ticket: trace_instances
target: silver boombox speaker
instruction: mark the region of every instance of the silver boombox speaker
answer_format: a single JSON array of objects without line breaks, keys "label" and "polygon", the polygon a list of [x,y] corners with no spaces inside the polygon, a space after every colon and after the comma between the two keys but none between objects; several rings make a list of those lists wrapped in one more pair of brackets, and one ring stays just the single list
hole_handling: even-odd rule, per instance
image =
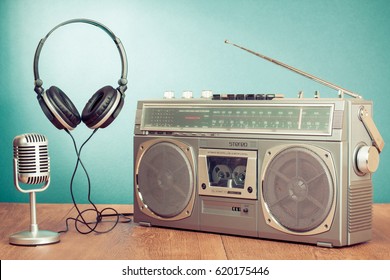
[{"label": "silver boombox speaker", "polygon": [[[346,246],[371,240],[372,226],[372,175],[379,165],[379,154],[384,146],[383,140],[372,119],[372,102],[364,100],[361,96],[280,62],[226,41],[226,42],[339,91],[339,98],[286,98],[272,94],[213,94],[208,91],[202,92],[202,98],[195,99],[186,91],[182,99],[174,99],[171,92],[167,92],[164,99],[138,102],[135,124],[134,149],[134,220],[141,225],[167,227],[315,244],[319,246],[334,247]],[[344,98],[345,93],[354,98]]]}]

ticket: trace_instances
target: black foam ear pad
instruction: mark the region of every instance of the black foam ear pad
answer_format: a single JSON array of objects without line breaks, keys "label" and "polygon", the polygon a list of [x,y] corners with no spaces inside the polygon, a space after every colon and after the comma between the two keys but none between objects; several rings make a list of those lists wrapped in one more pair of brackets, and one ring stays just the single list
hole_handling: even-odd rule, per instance
[{"label": "black foam ear pad", "polygon": [[123,105],[123,97],[117,91],[117,90],[110,86],[105,86],[97,91],[90,99],[83,109],[82,115],[82,119],[85,124],[90,128],[104,128],[108,126],[116,117],[119,113]]},{"label": "black foam ear pad", "polygon": [[43,107],[42,100],[45,104],[43,105],[50,110],[52,117],[48,117],[49,119],[57,128],[62,129],[66,128],[64,123],[68,125],[72,129],[76,127],[81,121],[80,115],[76,108],[72,102],[69,98],[62,90],[55,86],[51,86],[46,92],[46,100],[43,98],[41,98],[40,103],[42,108],[47,116],[48,116]]},{"label": "black foam ear pad", "polygon": [[59,121],[53,114],[48,107],[42,96],[43,95],[38,95],[37,98],[39,102],[41,108],[44,113],[51,123],[58,129],[64,129],[64,127]]}]

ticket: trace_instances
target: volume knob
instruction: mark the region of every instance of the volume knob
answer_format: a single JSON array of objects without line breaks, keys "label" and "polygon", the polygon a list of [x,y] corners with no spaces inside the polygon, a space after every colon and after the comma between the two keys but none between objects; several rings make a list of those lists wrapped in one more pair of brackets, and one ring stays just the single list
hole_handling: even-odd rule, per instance
[{"label": "volume knob", "polygon": [[373,173],[377,170],[379,163],[379,154],[377,149],[373,146],[362,146],[358,149],[356,157],[356,164],[357,168],[360,172],[364,174],[369,173]]}]

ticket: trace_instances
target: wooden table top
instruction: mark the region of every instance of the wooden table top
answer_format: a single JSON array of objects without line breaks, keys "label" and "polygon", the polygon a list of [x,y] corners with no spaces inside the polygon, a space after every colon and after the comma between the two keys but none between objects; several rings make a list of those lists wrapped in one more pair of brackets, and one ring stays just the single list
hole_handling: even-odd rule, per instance
[{"label": "wooden table top", "polygon": [[[78,260],[82,259],[95,260],[259,260],[288,260],[292,259],[305,260],[327,260],[331,259],[354,260],[360,259],[369,260],[390,260],[390,204],[373,204],[373,236],[371,241],[350,247],[336,248],[322,248],[317,246],[260,239],[201,232],[153,227],[142,227],[132,222],[128,223],[119,223],[112,231],[102,234],[93,233],[86,235],[81,234],[76,231],[72,223],[70,223],[69,231],[61,234],[59,243],[41,246],[15,246],[9,244],[9,236],[19,231],[28,230],[30,223],[29,204],[7,203],[0,203],[0,217],[1,221],[0,234],[0,260],[22,260],[31,259],[46,260],[50,259],[69,260]],[[37,204],[37,217],[39,228],[54,231],[60,231],[65,229],[65,221],[67,217],[75,217],[76,212],[72,204]],[[109,205],[119,212],[133,212],[133,205]],[[108,205],[98,205],[99,210]]]}]

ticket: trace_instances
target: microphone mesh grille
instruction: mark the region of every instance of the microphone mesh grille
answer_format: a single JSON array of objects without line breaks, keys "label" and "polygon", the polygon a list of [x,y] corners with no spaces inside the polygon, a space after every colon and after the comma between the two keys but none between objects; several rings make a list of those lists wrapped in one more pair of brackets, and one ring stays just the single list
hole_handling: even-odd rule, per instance
[{"label": "microphone mesh grille", "polygon": [[36,134],[25,134],[20,136],[19,136],[14,139],[14,157],[17,161],[18,175],[20,181],[27,184],[38,184],[47,181],[50,173],[50,162],[48,152],[48,143],[46,137],[42,135]]}]

